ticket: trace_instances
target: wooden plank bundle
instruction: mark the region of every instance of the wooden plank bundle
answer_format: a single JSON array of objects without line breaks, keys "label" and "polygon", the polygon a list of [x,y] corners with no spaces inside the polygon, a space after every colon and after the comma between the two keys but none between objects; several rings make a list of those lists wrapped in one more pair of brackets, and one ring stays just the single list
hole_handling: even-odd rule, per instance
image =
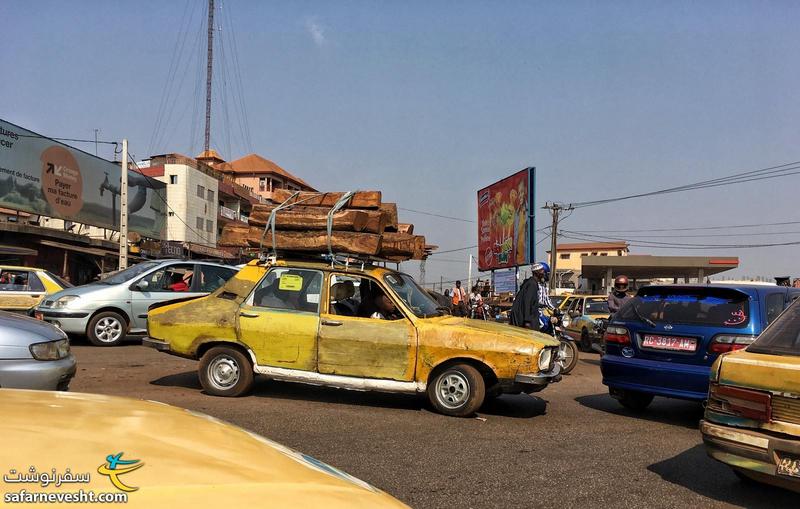
[{"label": "wooden plank bundle", "polygon": [[341,192],[316,193],[312,192],[299,192],[296,196],[294,191],[280,189],[272,192],[271,203],[254,204],[248,224],[232,223],[225,225],[218,244],[222,246],[249,249],[271,249],[273,240],[272,230],[267,226],[272,212],[280,205],[285,205],[275,213],[275,246],[277,250],[317,253],[327,253],[330,247],[333,252],[376,257],[392,261],[421,260],[430,255],[435,247],[426,244],[424,236],[413,234],[414,224],[398,223],[398,204],[381,202],[381,191],[359,191],[354,193],[341,209],[333,213],[330,240],[328,233],[328,215],[331,209],[345,194]]}]

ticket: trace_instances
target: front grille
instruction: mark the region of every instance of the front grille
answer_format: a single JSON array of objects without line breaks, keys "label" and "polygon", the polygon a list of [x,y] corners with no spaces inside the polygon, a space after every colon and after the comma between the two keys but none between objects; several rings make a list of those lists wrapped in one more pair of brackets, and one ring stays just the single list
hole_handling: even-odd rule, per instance
[{"label": "front grille", "polygon": [[772,406],[772,420],[795,424],[800,424],[800,399],[784,397],[785,396],[773,396],[771,404]]}]

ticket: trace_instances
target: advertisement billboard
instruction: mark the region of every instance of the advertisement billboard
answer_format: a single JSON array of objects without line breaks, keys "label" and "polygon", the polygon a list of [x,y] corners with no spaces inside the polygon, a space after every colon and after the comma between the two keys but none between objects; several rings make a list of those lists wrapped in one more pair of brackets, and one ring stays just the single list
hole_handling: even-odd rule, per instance
[{"label": "advertisement billboard", "polygon": [[487,187],[478,191],[478,264],[481,271],[507,268],[530,264],[534,256],[535,224],[534,220],[535,168],[526,168]]},{"label": "advertisement billboard", "polygon": [[[0,207],[111,229],[119,230],[119,197],[121,165],[89,154],[0,119]],[[134,171],[128,171],[129,230],[150,238],[161,239],[166,221],[166,185]]]}]

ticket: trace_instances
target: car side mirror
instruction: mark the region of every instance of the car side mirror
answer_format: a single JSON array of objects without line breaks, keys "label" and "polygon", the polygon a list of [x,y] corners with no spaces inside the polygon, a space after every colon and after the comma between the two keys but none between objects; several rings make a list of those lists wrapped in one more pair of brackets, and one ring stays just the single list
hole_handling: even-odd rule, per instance
[{"label": "car side mirror", "polygon": [[147,280],[143,279],[139,281],[135,284],[135,289],[143,292],[148,290],[149,284]]}]

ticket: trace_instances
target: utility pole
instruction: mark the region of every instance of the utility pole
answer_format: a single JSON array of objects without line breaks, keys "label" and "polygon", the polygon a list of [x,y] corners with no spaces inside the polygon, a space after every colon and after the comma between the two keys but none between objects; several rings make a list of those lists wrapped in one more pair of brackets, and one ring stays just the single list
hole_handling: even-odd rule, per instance
[{"label": "utility pole", "polygon": [[128,256],[128,169],[127,165],[128,151],[128,140],[123,138],[122,143],[121,183],[120,188],[120,212],[119,263],[119,270],[127,268]]},{"label": "utility pole", "polygon": [[426,271],[426,258],[423,258],[420,262],[419,268],[420,278],[420,282],[421,286],[425,287]]},{"label": "utility pole", "polygon": [[204,142],[204,151],[208,151],[210,146],[211,117],[213,65],[213,36],[214,4],[214,0],[209,0],[208,10],[207,59],[207,72],[206,95],[205,129]]},{"label": "utility pole", "polygon": [[101,130],[96,128],[94,129],[95,143],[95,154],[97,157],[98,153],[98,132]]},{"label": "utility pole", "polygon": [[468,276],[466,288],[471,290],[472,286],[471,280],[472,278],[472,271],[473,255],[469,253],[468,270]]},{"label": "utility pole", "polygon": [[566,205],[554,202],[552,203],[548,203],[542,208],[550,210],[552,216],[551,237],[551,248],[550,259],[551,277],[549,283],[549,287],[551,292],[556,288],[557,278],[557,235],[560,211],[570,211],[575,208],[570,205]]}]

